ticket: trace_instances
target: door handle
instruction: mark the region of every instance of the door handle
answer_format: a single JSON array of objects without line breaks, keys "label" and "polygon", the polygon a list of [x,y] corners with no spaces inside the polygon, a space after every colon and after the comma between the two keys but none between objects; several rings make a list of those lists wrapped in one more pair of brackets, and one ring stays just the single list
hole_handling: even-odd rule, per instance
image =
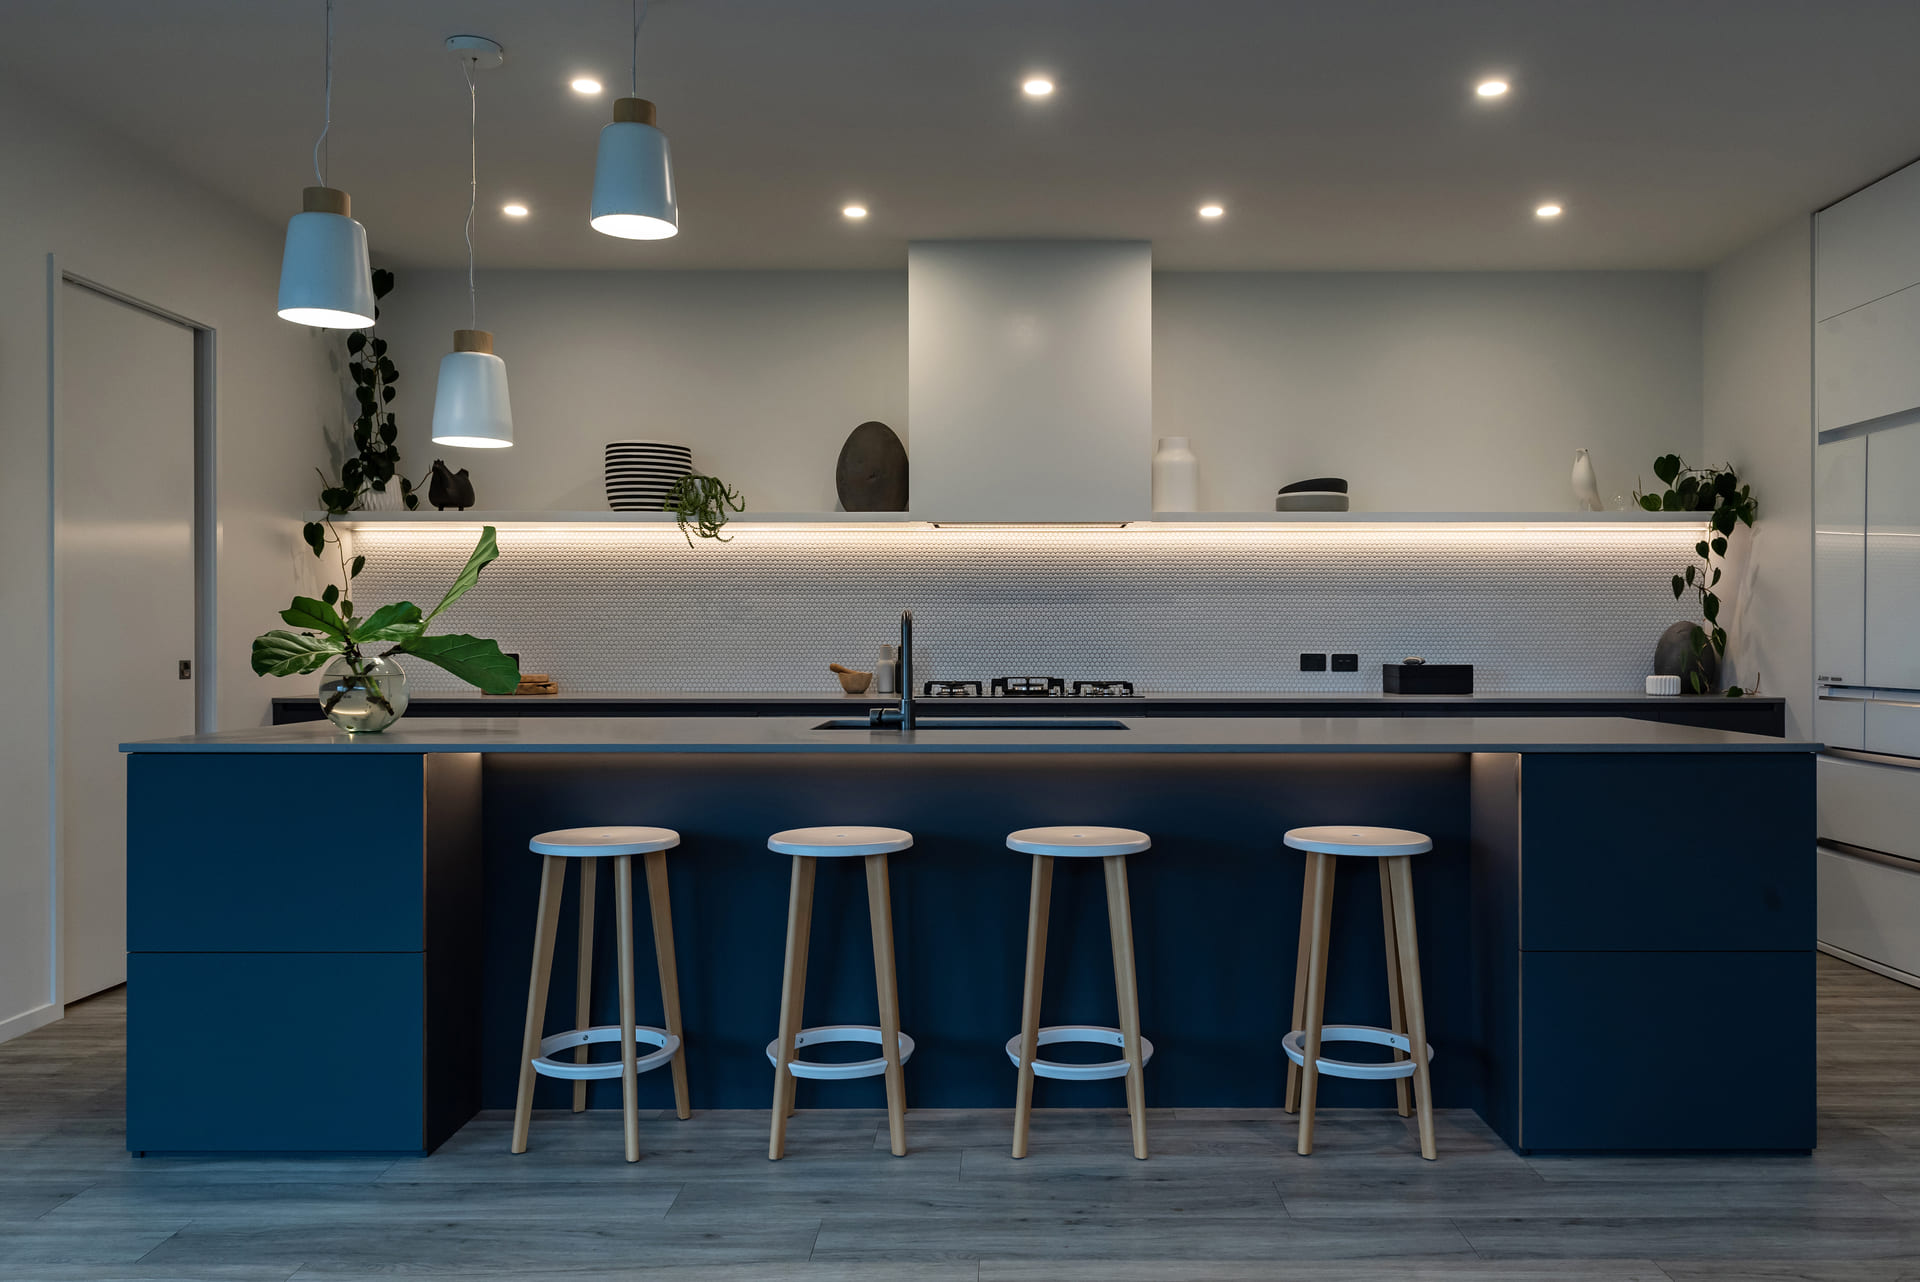
[{"label": "door handle", "polygon": [[178,661],[178,679],[183,680],[191,680],[192,676],[192,661],[189,659],[182,659]]}]

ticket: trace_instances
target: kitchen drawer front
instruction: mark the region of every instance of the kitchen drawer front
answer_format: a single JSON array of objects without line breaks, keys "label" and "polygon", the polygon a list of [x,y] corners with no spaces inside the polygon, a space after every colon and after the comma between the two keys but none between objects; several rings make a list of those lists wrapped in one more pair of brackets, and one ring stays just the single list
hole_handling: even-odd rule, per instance
[{"label": "kitchen drawer front", "polygon": [[1914,860],[1920,866],[1920,761],[1909,767],[1823,755],[1818,761],[1818,835],[1821,840],[1843,843]]},{"label": "kitchen drawer front", "polygon": [[[1813,947],[1815,925],[1814,865],[1815,803],[1814,754],[1540,754],[1522,757],[1521,948],[1528,950],[1799,950]],[[1701,814],[1701,797],[1712,810]]]},{"label": "kitchen drawer front", "polygon": [[1920,863],[1904,865],[1889,860],[1868,858],[1822,846],[1818,853],[1819,881],[1819,941],[1912,976],[1920,977]]},{"label": "kitchen drawer front", "polygon": [[1536,953],[1523,955],[1521,1031],[1524,1070],[1520,1146],[1530,1151],[1635,1150],[1808,1150],[1816,1144],[1815,953],[1807,952]]},{"label": "kitchen drawer front", "polygon": [[417,951],[423,947],[423,757],[409,754],[134,753],[128,757],[128,948],[136,952]]},{"label": "kitchen drawer front", "polygon": [[1903,290],[1815,324],[1815,430],[1822,432],[1912,411],[1920,404],[1920,365],[1910,355],[1920,346],[1920,285],[1910,285]]},{"label": "kitchen drawer front", "polygon": [[420,1152],[423,1148],[423,957],[419,954],[133,953],[128,957],[127,1146],[134,1152]]}]

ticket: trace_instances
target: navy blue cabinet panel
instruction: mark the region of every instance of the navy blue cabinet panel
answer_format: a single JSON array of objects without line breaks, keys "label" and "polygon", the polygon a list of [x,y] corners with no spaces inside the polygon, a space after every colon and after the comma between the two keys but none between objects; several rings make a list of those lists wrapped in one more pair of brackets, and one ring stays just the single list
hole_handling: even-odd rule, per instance
[{"label": "navy blue cabinet panel", "polygon": [[1807,951],[1771,953],[1528,953],[1522,957],[1522,1042],[1525,1067],[1520,1132],[1521,1148],[1530,1151],[1637,1150],[1807,1150],[1816,1142],[1814,953]]},{"label": "navy blue cabinet panel", "polygon": [[1521,948],[1528,950],[1799,950],[1813,947],[1815,931],[1814,755],[1794,754],[1528,754],[1523,759],[1521,786]]},{"label": "navy blue cabinet panel", "polygon": [[423,946],[423,758],[414,754],[149,754],[128,757],[128,948],[136,952],[419,951]]},{"label": "navy blue cabinet panel", "polygon": [[422,1151],[424,1145],[423,962],[421,954],[135,954],[129,955],[127,1145],[134,1152],[195,1152]]}]

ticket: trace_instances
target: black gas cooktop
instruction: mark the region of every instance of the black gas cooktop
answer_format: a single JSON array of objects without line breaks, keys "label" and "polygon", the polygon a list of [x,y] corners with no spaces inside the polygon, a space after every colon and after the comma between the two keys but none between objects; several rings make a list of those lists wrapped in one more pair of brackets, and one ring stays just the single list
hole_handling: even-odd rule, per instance
[{"label": "black gas cooktop", "polygon": [[1136,695],[1133,682],[1118,680],[1063,679],[1056,677],[996,677],[985,683],[970,679],[929,680],[923,683],[921,696],[929,699],[1028,698],[1130,698]]}]

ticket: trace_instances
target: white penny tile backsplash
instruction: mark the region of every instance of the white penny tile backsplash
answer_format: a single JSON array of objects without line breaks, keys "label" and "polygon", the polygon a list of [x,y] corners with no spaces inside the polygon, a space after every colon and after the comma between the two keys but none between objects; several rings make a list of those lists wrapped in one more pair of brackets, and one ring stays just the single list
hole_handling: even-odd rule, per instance
[{"label": "white penny tile backsplash", "polygon": [[[918,678],[1029,675],[1133,680],[1143,692],[1378,692],[1381,663],[1409,656],[1474,664],[1477,692],[1639,692],[1660,631],[1686,614],[1668,579],[1688,562],[1701,528],[1688,523],[1508,527],[1440,524],[1130,528],[737,525],[729,542],[688,545],[673,526],[502,526],[499,559],[435,628],[491,636],[569,692],[838,691],[829,662],[870,669],[905,608],[915,611]],[[363,611],[397,598],[431,607],[472,549],[478,526],[365,524],[353,536],[369,564],[355,587]],[[1300,673],[1300,652],[1357,652],[1358,673]],[[417,692],[468,689],[439,669],[408,662]]]}]

